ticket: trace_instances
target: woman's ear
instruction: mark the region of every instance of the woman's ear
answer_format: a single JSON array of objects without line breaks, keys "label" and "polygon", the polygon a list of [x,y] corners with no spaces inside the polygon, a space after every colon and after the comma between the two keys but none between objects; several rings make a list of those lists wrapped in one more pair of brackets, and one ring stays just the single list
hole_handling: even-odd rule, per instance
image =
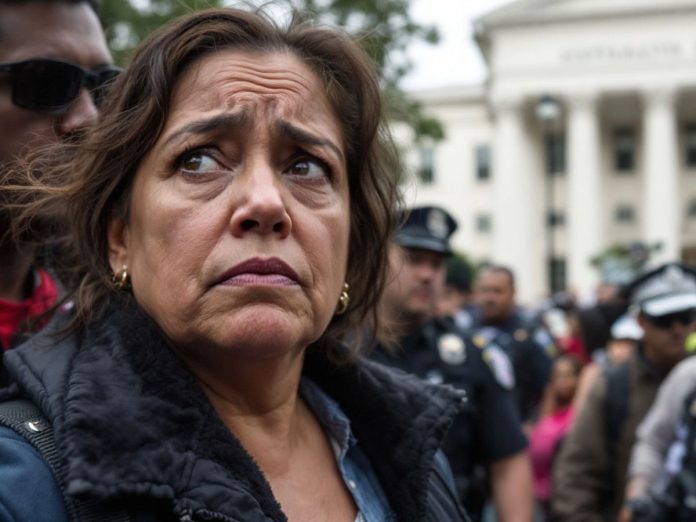
[{"label": "woman's ear", "polygon": [[128,266],[128,227],[124,218],[118,217],[113,219],[108,223],[107,235],[109,263],[113,273],[119,273],[123,266]]}]

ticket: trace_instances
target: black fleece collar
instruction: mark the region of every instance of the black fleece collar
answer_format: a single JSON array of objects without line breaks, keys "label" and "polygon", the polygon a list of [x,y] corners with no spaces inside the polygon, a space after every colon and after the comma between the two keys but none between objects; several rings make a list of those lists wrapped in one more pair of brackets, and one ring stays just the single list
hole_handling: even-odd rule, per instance
[{"label": "black fleece collar", "polygon": [[[69,494],[94,498],[140,495],[172,501],[175,513],[208,513],[232,521],[282,521],[286,519],[256,463],[220,420],[189,370],[167,345],[155,324],[129,299],[119,303],[85,334],[59,340],[44,333],[5,355],[6,365],[22,390],[33,400],[53,423],[58,450],[66,464],[66,482]],[[428,481],[434,455],[461,403],[461,396],[452,389],[431,386],[368,361],[336,366],[311,347],[305,360],[305,374],[332,396],[351,420],[355,436],[374,467],[398,520],[424,520],[427,508]]]}]

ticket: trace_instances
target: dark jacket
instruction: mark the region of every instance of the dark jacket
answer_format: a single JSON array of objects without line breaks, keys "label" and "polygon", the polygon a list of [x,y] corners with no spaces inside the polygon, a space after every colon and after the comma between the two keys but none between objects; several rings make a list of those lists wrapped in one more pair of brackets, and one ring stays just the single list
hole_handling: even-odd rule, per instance
[{"label": "dark jacket", "polygon": [[[505,354],[498,348],[498,359],[503,358],[507,364],[499,365],[485,361],[494,359],[493,346],[478,345],[459,331],[449,319],[434,318],[400,339],[398,348],[387,349],[379,344],[372,354],[373,359],[398,368],[432,382],[446,383],[464,391],[467,398],[467,405],[456,418],[445,439],[444,448],[454,475],[458,493],[473,520],[478,520],[488,494],[487,466],[499,460],[505,459],[523,451],[527,446],[515,404],[509,390],[513,382],[511,365]],[[505,369],[510,380],[506,381]]]},{"label": "dark jacket", "polygon": [[[6,355],[6,364],[17,384],[3,392],[4,399],[22,394],[36,403],[54,426],[57,449],[63,463],[68,494],[93,499],[121,499],[135,513],[151,513],[156,520],[208,520],[262,522],[286,520],[263,474],[246,451],[223,424],[188,369],[163,340],[156,326],[131,301],[119,305],[82,335],[58,340],[45,332]],[[305,362],[305,374],[337,401],[351,421],[353,432],[371,463],[398,521],[466,520],[440,473],[433,473],[435,455],[451,421],[460,408],[462,396],[451,389],[425,385],[416,379],[396,374],[380,365],[368,362],[336,366],[310,347]],[[0,489],[3,482],[0,465]]]}]

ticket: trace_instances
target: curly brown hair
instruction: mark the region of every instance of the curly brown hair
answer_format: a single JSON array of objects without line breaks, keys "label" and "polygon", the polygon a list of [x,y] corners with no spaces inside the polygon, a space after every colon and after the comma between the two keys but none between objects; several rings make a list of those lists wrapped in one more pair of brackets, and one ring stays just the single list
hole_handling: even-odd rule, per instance
[{"label": "curly brown hair", "polygon": [[261,10],[248,11],[228,8],[194,12],[163,27],[140,46],[126,71],[112,85],[98,122],[78,143],[54,145],[29,159],[26,168],[3,174],[0,180],[0,204],[12,210],[14,231],[45,240],[48,233],[61,232],[63,241],[57,272],[75,306],[70,330],[83,328],[104,310],[115,291],[108,259],[107,226],[113,218],[127,218],[132,185],[138,165],[158,139],[167,118],[173,89],[187,66],[206,55],[231,48],[256,52],[288,51],[296,55],[314,71],[324,87],[343,132],[349,182],[351,212],[349,255],[346,279],[350,286],[351,303],[345,314],[335,316],[320,341],[334,341],[368,319],[374,328],[379,324],[375,308],[385,282],[386,250],[393,226],[394,209],[398,199],[398,160],[391,140],[384,126],[380,87],[372,62],[355,42],[343,31],[318,25],[310,16],[295,14],[283,29]]}]

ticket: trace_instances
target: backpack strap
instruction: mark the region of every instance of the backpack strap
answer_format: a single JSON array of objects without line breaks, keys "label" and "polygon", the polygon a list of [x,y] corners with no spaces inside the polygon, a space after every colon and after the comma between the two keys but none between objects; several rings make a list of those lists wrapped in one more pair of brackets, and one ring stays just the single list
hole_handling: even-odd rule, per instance
[{"label": "backpack strap", "polygon": [[[608,368],[604,373],[607,385],[603,405],[603,421],[607,453],[609,462],[614,462],[617,457],[617,450],[629,411],[630,391],[630,367],[628,363],[624,363]],[[606,478],[603,494],[603,505],[607,507],[612,505],[616,497],[623,493],[616,491],[615,481],[610,468],[609,474]]]},{"label": "backpack strap", "polygon": [[118,505],[97,500],[85,500],[75,499],[66,495],[63,470],[57,451],[52,426],[37,407],[31,401],[20,399],[0,402],[0,425],[10,428],[25,439],[37,450],[49,467],[59,485],[70,521],[78,522],[129,522],[130,518],[126,511]]},{"label": "backpack strap", "polygon": [[606,395],[604,401],[604,424],[611,455],[614,450],[619,441],[622,430],[626,419],[628,415],[630,388],[630,369],[629,364],[625,363],[610,368],[605,372],[607,384]]}]

